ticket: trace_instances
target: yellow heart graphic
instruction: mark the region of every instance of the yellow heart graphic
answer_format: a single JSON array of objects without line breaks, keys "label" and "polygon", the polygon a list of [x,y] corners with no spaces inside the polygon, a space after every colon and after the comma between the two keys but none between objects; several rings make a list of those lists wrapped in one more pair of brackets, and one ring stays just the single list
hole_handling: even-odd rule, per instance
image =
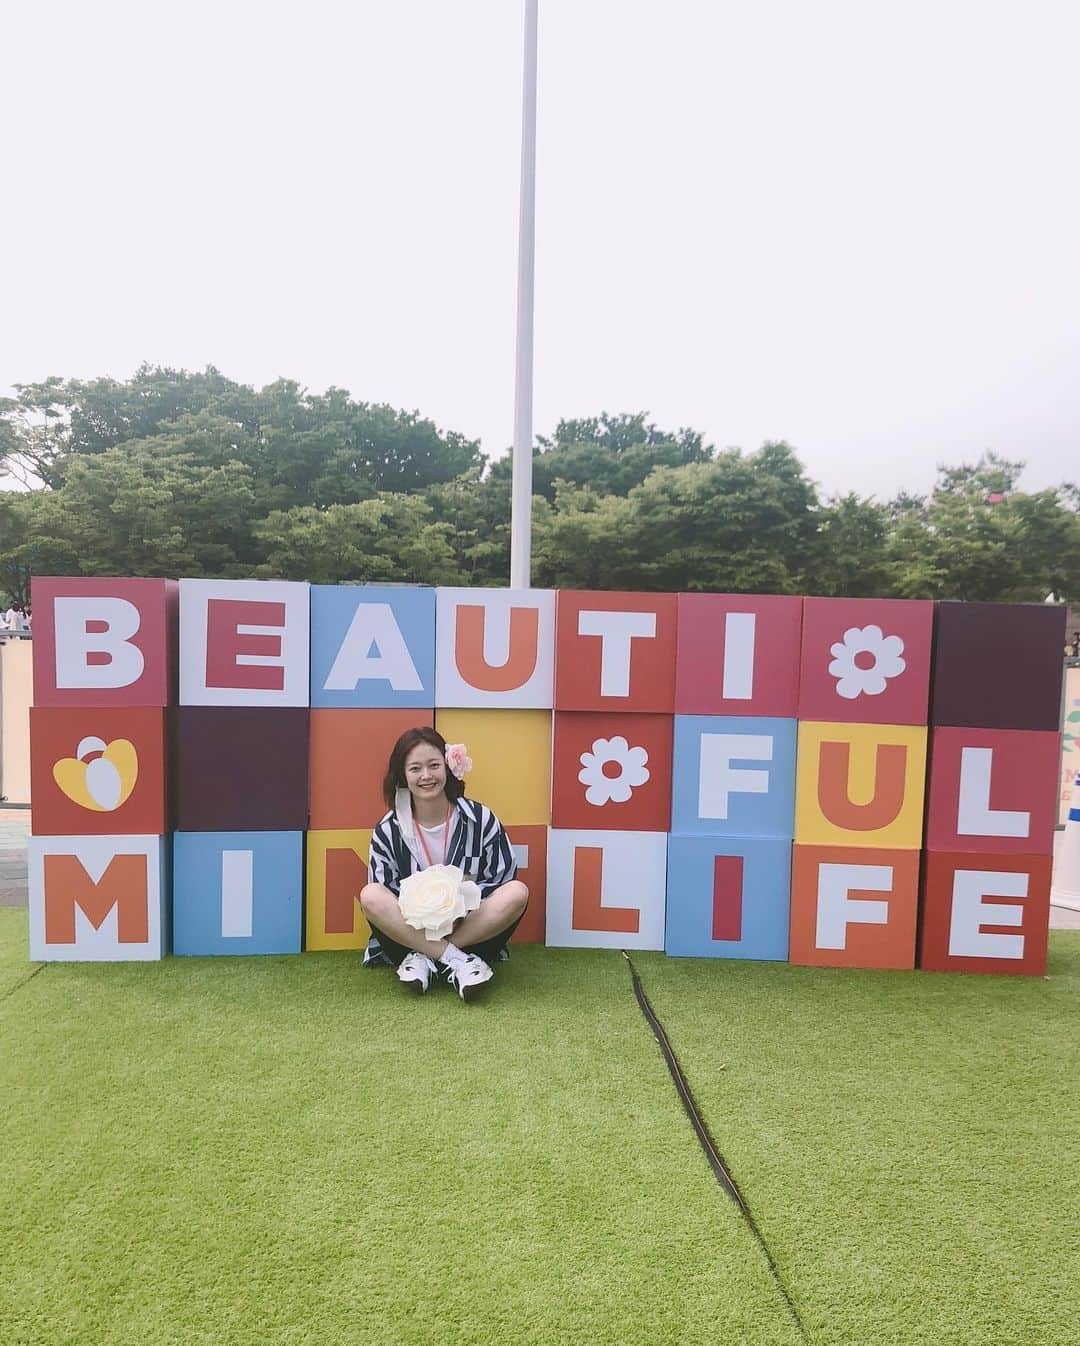
[{"label": "yellow heart graphic", "polygon": [[[79,746],[79,757],[60,759],[53,767],[54,778],[61,791],[76,804],[95,812],[114,812],[130,797],[138,777],[138,759],[135,747],[129,740],[119,739],[102,746],[101,740],[84,739]],[[90,762],[81,759],[100,745],[103,749],[101,756]]]}]

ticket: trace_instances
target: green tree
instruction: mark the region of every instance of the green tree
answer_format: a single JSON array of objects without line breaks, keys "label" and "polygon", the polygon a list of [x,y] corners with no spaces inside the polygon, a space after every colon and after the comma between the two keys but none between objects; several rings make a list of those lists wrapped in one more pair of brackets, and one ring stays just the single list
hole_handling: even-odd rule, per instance
[{"label": "green tree", "polygon": [[446,525],[457,572],[464,577],[461,582],[469,585],[498,587],[508,583],[509,571],[511,502],[509,477],[489,473],[483,477],[479,468],[475,466],[452,481],[428,487],[423,496],[431,507],[434,519]]},{"label": "green tree", "polygon": [[304,505],[285,511],[275,511],[254,526],[266,557],[253,571],[255,577],[295,579],[327,584],[382,581],[453,584],[466,582],[457,570],[449,525],[433,520],[431,506],[417,496],[384,493],[370,500],[320,509]]},{"label": "green tree", "polygon": [[226,378],[211,366],[199,374],[145,365],[125,382],[105,378],[87,381],[50,378],[35,384],[17,385],[17,397],[0,405],[0,469],[58,488],[72,462],[135,441],[176,433],[189,453],[203,441],[210,463],[236,460],[250,466],[259,499],[267,510],[301,504],[327,505],[366,499],[379,490],[414,491],[449,480],[485,462],[475,442],[455,433],[444,433],[418,414],[354,401],[343,390],[332,388],[320,395],[310,394],[294,381],[281,379],[259,391]]},{"label": "green tree", "polygon": [[935,489],[926,501],[906,495],[893,504],[888,550],[893,591],[899,596],[986,601],[1041,601],[1051,594],[1064,601],[1080,597],[1080,493],[1070,484],[1029,494],[1016,489],[1024,464],[987,453],[976,464],[941,468]]},{"label": "green tree", "polygon": [[[634,486],[641,484],[655,468],[682,466],[710,461],[711,453],[698,433],[684,428],[673,434],[646,422],[646,413],[614,416],[604,413],[599,417],[560,421],[552,438],[539,437],[533,457],[533,492],[554,504],[557,482],[586,487],[601,495],[626,496]],[[512,460],[505,457],[491,466],[494,479],[510,481]]]},{"label": "green tree", "polygon": [[775,442],[750,455],[728,449],[709,462],[657,468],[624,498],[559,483],[554,506],[535,501],[534,552],[536,582],[566,587],[623,588],[653,590],[713,590],[743,592],[800,592],[816,534],[816,491],[788,445]]},{"label": "green tree", "polygon": [[893,577],[889,565],[888,541],[892,519],[888,506],[850,492],[843,495],[834,495],[817,511],[815,539],[811,548],[804,577],[805,592],[809,594],[844,597],[888,596],[892,590]]},{"label": "green tree", "polygon": [[[0,401],[0,470],[36,490],[0,492],[0,583],[7,597],[25,602],[29,574],[283,575],[330,583],[373,579],[500,586],[508,579],[511,464],[500,460],[489,472],[475,442],[411,413],[354,401],[341,388],[314,395],[286,378],[258,390],[232,381],[210,366],[199,374],[143,365],[129,381],[51,379],[18,387],[17,397]],[[768,443],[756,452],[712,451],[694,430],[664,431],[639,414],[562,420],[534,452],[533,579],[551,587],[773,592],[1037,601],[1080,598],[1080,491],[1070,485],[1033,493],[1018,489],[1023,464],[986,453],[976,464],[944,467],[930,496],[902,494],[886,504],[848,492],[821,502],[796,453],[785,443]]]},{"label": "green tree", "polygon": [[256,559],[251,530],[254,494],[250,470],[238,461],[211,466],[191,454],[177,452],[172,436],[166,435],[119,446],[70,463],[60,490],[34,492],[54,546],[70,546],[75,560],[73,574],[171,575],[240,577],[248,573]]},{"label": "green tree", "polygon": [[33,574],[78,574],[79,559],[75,542],[67,537],[63,513],[52,493],[40,491],[0,491],[0,600],[24,609],[30,602],[30,582]]},{"label": "green tree", "polygon": [[535,496],[533,502],[532,576],[534,584],[543,587],[593,590],[649,587],[641,580],[636,553],[637,527],[634,506],[626,498],[600,495],[586,487],[576,487],[561,481],[556,488],[556,501],[552,507],[542,495]]}]

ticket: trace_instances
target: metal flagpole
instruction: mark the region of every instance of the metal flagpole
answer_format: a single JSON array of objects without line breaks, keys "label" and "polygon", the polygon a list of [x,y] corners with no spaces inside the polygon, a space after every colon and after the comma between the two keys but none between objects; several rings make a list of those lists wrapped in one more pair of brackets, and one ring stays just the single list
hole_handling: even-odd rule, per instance
[{"label": "metal flagpole", "polygon": [[515,391],[512,473],[510,586],[514,588],[529,588],[531,581],[532,417],[533,371],[536,119],[538,0],[525,0],[524,60],[518,271]]}]

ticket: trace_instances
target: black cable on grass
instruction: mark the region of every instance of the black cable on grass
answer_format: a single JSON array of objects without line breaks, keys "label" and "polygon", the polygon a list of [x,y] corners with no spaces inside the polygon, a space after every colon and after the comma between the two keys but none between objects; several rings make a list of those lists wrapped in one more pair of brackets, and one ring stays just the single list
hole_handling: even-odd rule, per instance
[{"label": "black cable on grass", "polygon": [[765,1257],[769,1270],[802,1339],[808,1342],[809,1338],[791,1296],[784,1284],[774,1259],[759,1229],[751,1211],[728,1170],[703,1119],[664,1029],[647,996],[629,954],[622,950],[630,968],[634,992],[643,1014],[659,1044],[678,1094],[716,1179],[739,1209]]},{"label": "black cable on grass", "polygon": [[11,997],[20,989],[28,984],[32,979],[45,970],[47,964],[43,963],[34,969],[30,974],[19,981],[0,997],[0,1000],[5,1000]]}]

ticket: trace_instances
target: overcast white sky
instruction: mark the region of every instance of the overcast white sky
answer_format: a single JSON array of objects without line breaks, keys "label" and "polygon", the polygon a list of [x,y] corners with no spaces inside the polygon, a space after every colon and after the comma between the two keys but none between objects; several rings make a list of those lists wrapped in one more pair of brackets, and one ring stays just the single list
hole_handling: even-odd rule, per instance
[{"label": "overcast white sky", "polygon": [[[661,426],[693,425],[720,447],[788,438],[826,489],[928,489],[937,462],[975,458],[985,447],[1028,460],[1028,488],[1080,477],[1080,180],[1078,169],[1080,7],[1075,0],[752,0],[540,0],[535,429],[547,434],[559,418],[645,408]],[[50,375],[128,377],[141,360],[198,369],[211,362],[233,378],[261,384],[281,376],[418,411],[500,453],[511,441],[523,0],[376,0],[187,4],[38,1],[4,6],[0,127],[7,192],[0,220],[3,265],[0,388]]]}]

